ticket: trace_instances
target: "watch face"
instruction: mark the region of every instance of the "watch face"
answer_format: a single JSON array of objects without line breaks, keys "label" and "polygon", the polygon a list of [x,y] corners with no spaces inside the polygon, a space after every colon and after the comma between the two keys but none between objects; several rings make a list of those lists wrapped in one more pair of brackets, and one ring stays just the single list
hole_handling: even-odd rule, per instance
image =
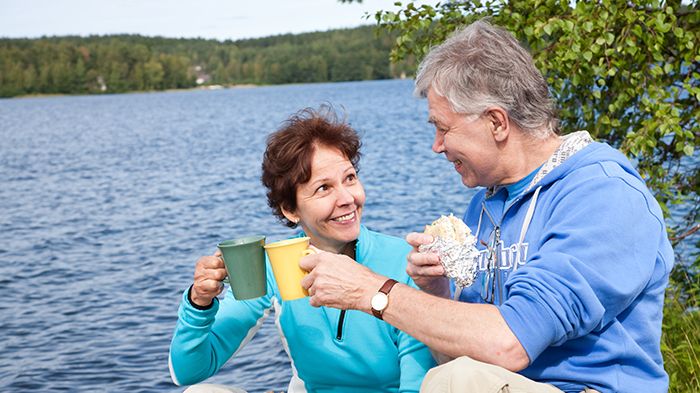
[{"label": "watch face", "polygon": [[374,310],[381,311],[387,306],[388,302],[388,297],[386,294],[379,292],[381,293],[376,293],[371,299],[371,306]]}]

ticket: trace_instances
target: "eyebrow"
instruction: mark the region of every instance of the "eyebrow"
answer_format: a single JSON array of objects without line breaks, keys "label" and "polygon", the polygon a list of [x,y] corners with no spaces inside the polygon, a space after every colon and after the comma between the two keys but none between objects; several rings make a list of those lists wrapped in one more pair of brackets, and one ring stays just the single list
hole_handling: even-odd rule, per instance
[{"label": "eyebrow", "polygon": [[[310,182],[307,184],[312,185],[314,186],[315,189],[315,185],[320,184],[326,183],[332,180],[330,179],[332,178],[324,177],[326,178],[321,178]],[[351,165],[342,171],[345,175],[347,173],[351,170],[356,170],[356,168],[352,165]]]},{"label": "eyebrow", "polygon": [[439,120],[433,117],[430,117],[428,121],[428,123],[432,125],[436,128],[445,128],[445,125]]}]

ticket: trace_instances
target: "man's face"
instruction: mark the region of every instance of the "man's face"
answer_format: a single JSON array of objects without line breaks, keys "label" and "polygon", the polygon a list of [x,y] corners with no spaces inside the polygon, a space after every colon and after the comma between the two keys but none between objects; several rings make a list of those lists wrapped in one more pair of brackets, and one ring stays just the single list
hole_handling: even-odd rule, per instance
[{"label": "man's face", "polygon": [[431,88],[428,93],[427,98],[429,106],[429,122],[435,126],[436,132],[432,149],[436,154],[444,153],[446,158],[453,163],[456,171],[460,174],[463,184],[468,187],[489,186],[497,184],[498,176],[499,151],[490,128],[490,122],[486,117],[479,114],[466,115],[457,113],[452,110],[448,101],[445,97],[440,96]]}]

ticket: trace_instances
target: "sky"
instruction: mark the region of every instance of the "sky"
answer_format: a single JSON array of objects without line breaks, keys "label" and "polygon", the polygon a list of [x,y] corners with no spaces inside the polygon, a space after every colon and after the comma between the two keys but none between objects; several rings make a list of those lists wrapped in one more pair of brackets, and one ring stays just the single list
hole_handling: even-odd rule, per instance
[{"label": "sky", "polygon": [[[364,0],[362,4],[347,4],[331,0],[81,0],[0,0],[0,37],[11,38],[34,38],[42,36],[128,34],[155,36],[215,39],[219,40],[251,38],[281,34],[320,31],[336,28],[355,27],[365,23],[375,25],[374,12],[378,10],[396,10],[395,0]],[[416,4],[433,4],[436,1],[415,1]],[[370,20],[362,18],[367,11],[373,16]]]}]

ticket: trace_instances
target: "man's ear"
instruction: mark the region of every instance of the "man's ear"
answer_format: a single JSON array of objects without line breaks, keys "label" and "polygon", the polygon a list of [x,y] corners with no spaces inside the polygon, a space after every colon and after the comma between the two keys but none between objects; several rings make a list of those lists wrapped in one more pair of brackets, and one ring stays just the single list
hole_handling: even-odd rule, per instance
[{"label": "man's ear", "polygon": [[300,220],[299,216],[298,216],[292,212],[288,211],[285,207],[281,206],[280,207],[280,208],[284,216],[290,221],[296,224],[300,221]]},{"label": "man's ear", "polygon": [[502,142],[506,140],[511,130],[510,131],[509,119],[506,111],[499,107],[495,107],[487,109],[487,118],[489,122],[491,132],[497,142]]}]

